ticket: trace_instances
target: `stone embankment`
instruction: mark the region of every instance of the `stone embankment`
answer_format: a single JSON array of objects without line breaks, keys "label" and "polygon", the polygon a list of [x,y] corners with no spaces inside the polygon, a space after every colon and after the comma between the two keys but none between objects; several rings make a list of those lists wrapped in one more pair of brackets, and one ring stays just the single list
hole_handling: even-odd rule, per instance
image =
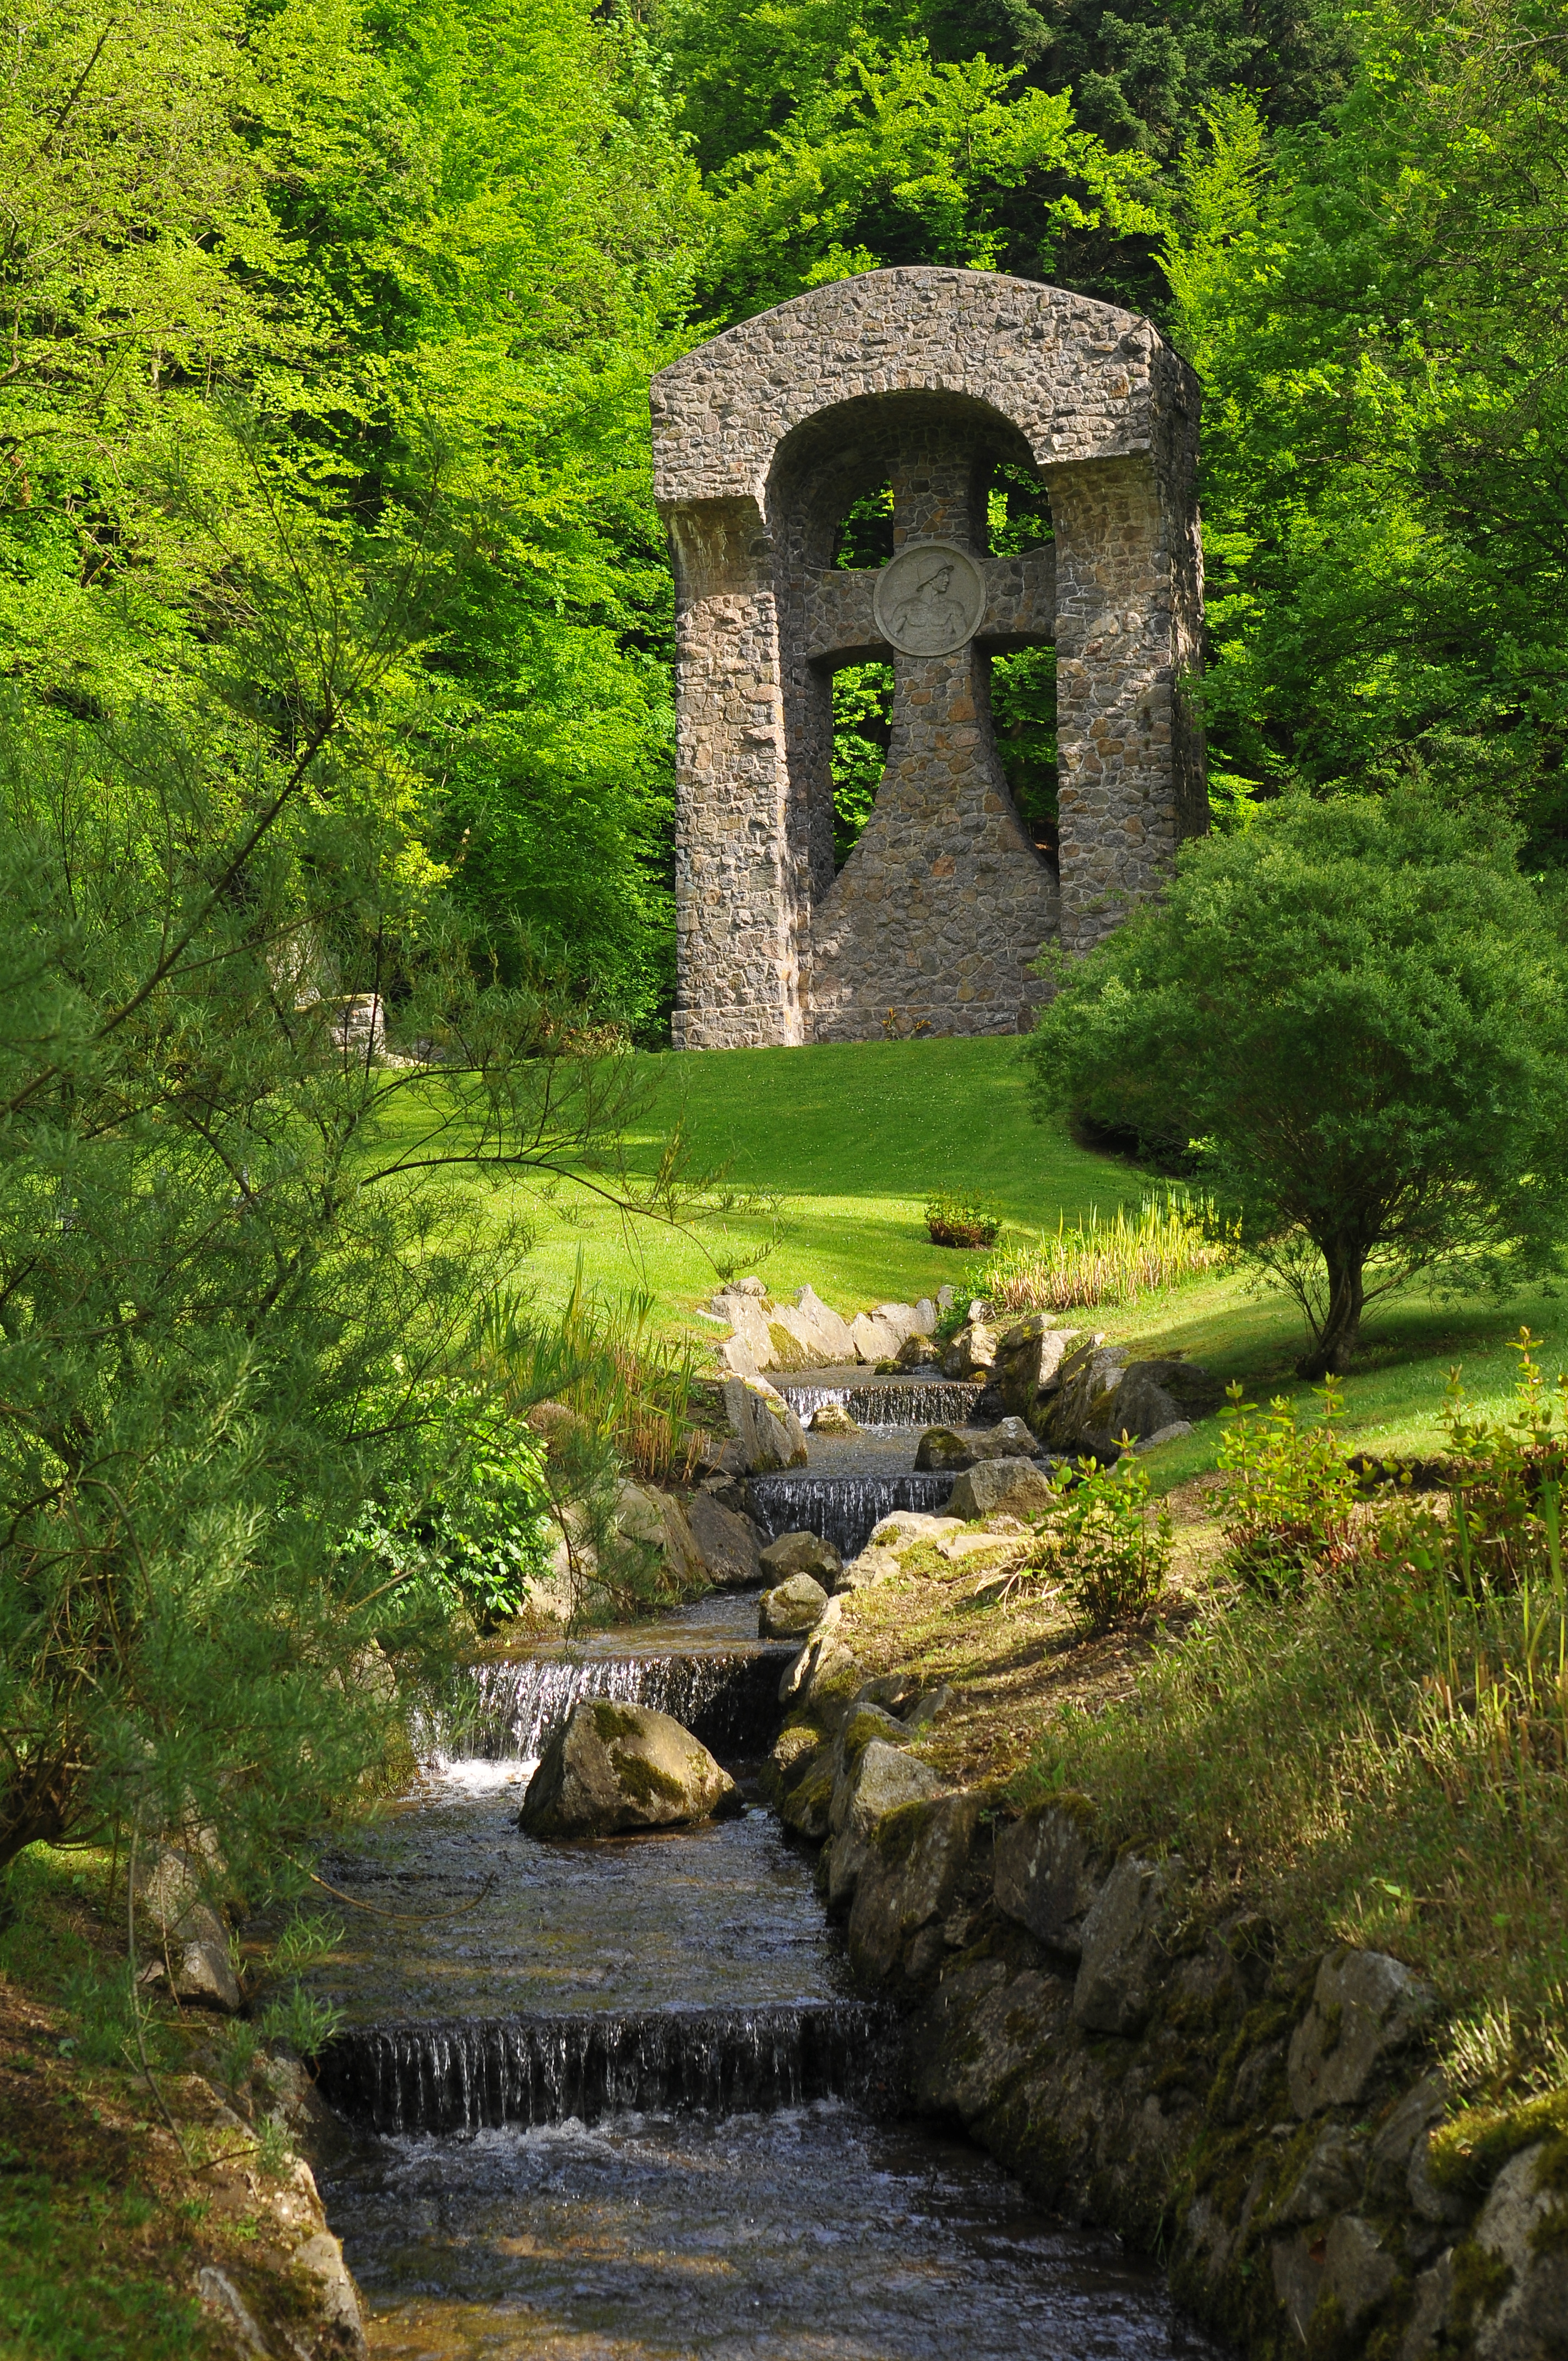
[{"label": "stone embankment", "polygon": [[[979,1792],[950,1789],[911,1747],[953,1700],[894,1674],[864,1679],[836,1597],[784,1677],[788,1715],[765,1777],[783,1823],[821,1849],[819,1875],[831,1910],[846,1918],[849,1960],[863,1991],[896,2000],[909,2017],[916,2105],[973,2136],[1044,2202],[1160,2252],[1186,2304],[1249,2356],[1365,2361],[1559,2361],[1568,2351],[1568,2136],[1547,2103],[1521,2108],[1471,2143],[1456,2129],[1438,2057],[1442,2021],[1431,1993],[1396,1958],[1340,1945],[1316,1957],[1291,1956],[1264,1917],[1206,1889],[1179,1859],[1113,1851],[1099,1838],[1092,1799],[1065,1795],[1018,1818]],[[885,1580],[912,1543],[957,1547],[966,1537],[954,1519],[890,1518],[863,1554]]]}]

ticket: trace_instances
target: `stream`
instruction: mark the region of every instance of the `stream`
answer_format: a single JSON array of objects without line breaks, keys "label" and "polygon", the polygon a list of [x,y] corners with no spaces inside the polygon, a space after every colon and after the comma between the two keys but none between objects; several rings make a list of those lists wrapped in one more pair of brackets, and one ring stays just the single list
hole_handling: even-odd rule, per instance
[{"label": "stream", "polygon": [[[405,2361],[1152,2361],[1215,2352],[1176,2315],[1159,2274],[1103,2234],[1072,2229],[1045,2214],[981,2152],[907,2115],[901,2026],[892,2009],[856,1997],[814,1886],[812,1863],[755,1797],[755,1773],[779,1727],[778,1676],[794,1651],[757,1642],[755,1595],[729,1593],[575,1647],[556,1643],[476,1669],[472,1710],[440,1734],[422,1780],[374,1829],[323,1865],[330,1883],[390,1917],[349,1911],[345,1944],[308,1981],[343,2010],[345,2024],[321,2061],[320,2086],[346,2128],[318,2173],[323,2202],[362,2291],[372,2353]],[[679,1830],[579,1844],[542,1845],[521,1835],[516,1814],[545,1731],[584,1694],[651,1704],[686,1722],[733,1771],[750,1801],[744,1817]],[[864,1405],[894,1411],[789,1476],[793,1501],[863,1541],[933,1409],[928,1400]]]}]

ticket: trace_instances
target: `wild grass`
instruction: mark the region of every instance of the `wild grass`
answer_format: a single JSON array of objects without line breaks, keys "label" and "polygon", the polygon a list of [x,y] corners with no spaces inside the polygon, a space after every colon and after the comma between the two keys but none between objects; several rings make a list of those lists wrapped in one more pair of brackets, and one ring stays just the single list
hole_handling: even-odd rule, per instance
[{"label": "wild grass", "polygon": [[1118,1205],[1106,1222],[1092,1208],[1087,1221],[1069,1230],[1062,1216],[1056,1235],[1005,1245],[973,1273],[970,1292],[987,1297],[1001,1315],[1127,1304],[1216,1271],[1230,1258],[1230,1248],[1216,1228],[1210,1208],[1176,1191],[1144,1199],[1136,1213]]},{"label": "wild grass", "polygon": [[[1012,1792],[1021,1803],[1069,1789],[1092,1797],[1107,1844],[1146,1844],[1182,1854],[1217,1902],[1242,1898],[1269,1916],[1289,1954],[1337,1938],[1392,1951],[1425,1974],[1470,2032],[1464,2072],[1493,2071],[1505,2046],[1517,2089],[1551,2063],[1568,1971],[1568,1603],[1559,1531],[1563,1444],[1527,1348],[1519,1398],[1507,1421],[1480,1420],[1452,1398],[1446,1421],[1459,1471],[1448,1505],[1395,1494],[1356,1511],[1350,1547],[1333,1536],[1291,1590],[1259,1590],[1223,1565],[1202,1618],[1140,1670],[1135,1694],[1094,1714],[1065,1709],[1053,1717]],[[1287,1499],[1280,1518],[1298,1537],[1302,1522]]]},{"label": "wild grass", "polygon": [[615,1296],[589,1288],[580,1252],[572,1285],[559,1312],[542,1315],[537,1306],[516,1296],[499,1296],[488,1309],[482,1334],[484,1356],[501,1376],[506,1396],[520,1417],[544,1400],[559,1401],[576,1412],[596,1436],[610,1443],[637,1475],[662,1485],[689,1480],[704,1439],[693,1417],[693,1391],[696,1378],[693,1340],[662,1331],[652,1293],[635,1288]]}]

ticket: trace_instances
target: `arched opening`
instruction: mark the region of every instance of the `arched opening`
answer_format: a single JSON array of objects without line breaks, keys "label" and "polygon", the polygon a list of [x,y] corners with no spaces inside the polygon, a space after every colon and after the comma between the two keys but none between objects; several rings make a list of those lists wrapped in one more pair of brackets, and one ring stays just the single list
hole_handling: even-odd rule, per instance
[{"label": "arched opening", "polygon": [[871,817],[886,763],[892,728],[894,675],[890,662],[869,662],[840,666],[832,675],[832,771],[835,873],[843,868]]},{"label": "arched opening", "polygon": [[856,496],[834,527],[832,566],[846,570],[878,570],[890,560],[894,552],[894,488],[890,475],[878,486]]},{"label": "arched opening", "polygon": [[[842,869],[870,819],[885,766],[892,729],[894,672],[890,662],[871,661],[839,666],[832,675],[832,766],[834,873]],[[837,570],[879,571],[894,552],[894,486],[890,474],[879,483],[855,495],[834,526],[831,564]]]}]

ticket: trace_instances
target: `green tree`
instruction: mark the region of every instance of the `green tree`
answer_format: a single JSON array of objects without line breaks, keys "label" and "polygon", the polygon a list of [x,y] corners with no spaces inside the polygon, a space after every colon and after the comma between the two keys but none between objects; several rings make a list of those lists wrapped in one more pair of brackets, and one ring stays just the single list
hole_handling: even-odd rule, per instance
[{"label": "green tree", "polygon": [[1466,1286],[1557,1263],[1568,1222],[1568,961],[1535,889],[1517,873],[1518,831],[1495,815],[1460,817],[1405,792],[1388,797],[1286,798],[1261,810],[1249,830],[1189,844],[1168,895],[1138,911],[1079,968],[1059,967],[1060,986],[1028,1043],[1038,1103],[1135,1131],[1147,1147],[1190,1153],[1205,1185],[1238,1212],[1243,1244],[1300,1302],[1312,1338],[1299,1369],[1307,1378],[1343,1369],[1355,1348],[1365,1307],[1424,1272]]},{"label": "green tree", "polygon": [[1525,821],[1531,866],[1568,855],[1568,652],[1563,567],[1568,560],[1568,277],[1561,192],[1568,165],[1568,12],[1559,0],[1470,0],[1441,16],[1390,0],[1355,17],[1359,65],[1350,92],[1320,126],[1272,141],[1255,106],[1240,95],[1212,110],[1207,148],[1189,157],[1167,265],[1176,300],[1175,333],[1205,379],[1203,492],[1214,653],[1207,702],[1223,801],[1296,780],[1318,791],[1425,777],[1446,797],[1499,802]]},{"label": "green tree", "polygon": [[[1156,0],[1058,0],[1049,9],[1023,0],[671,0],[658,21],[672,59],[673,86],[704,172],[721,186],[730,168],[817,119],[823,98],[863,69],[878,73],[901,47],[923,45],[936,67],[991,66],[1013,77],[1014,104],[1034,93],[1069,103],[1077,126],[1113,150],[1166,165],[1199,137],[1203,109],[1236,85],[1254,93],[1270,126],[1305,122],[1343,93],[1352,54],[1344,31],[1330,16],[1294,0],[1200,0],[1177,9]],[[1148,309],[1166,298],[1148,237],[1060,220],[1055,227],[1052,274],[1085,291]],[[1033,176],[986,192],[989,227],[1003,267],[1032,276],[1040,269],[1042,182]],[[898,223],[899,249],[884,259],[947,259],[938,250],[913,252],[918,224]]]},{"label": "green tree", "polygon": [[[212,1828],[238,1879],[270,1883],[384,1754],[400,1717],[393,1663],[416,1677],[446,1638],[453,1598],[348,1543],[367,1502],[432,1498],[481,1587],[506,1573],[456,1495],[485,1441],[488,1389],[476,1323],[523,1249],[522,1229],[459,1181],[477,1171],[544,1174],[668,1217],[676,1188],[671,1168],[639,1199],[617,1179],[613,1142],[634,1100],[629,1062],[557,993],[489,979],[461,908],[409,871],[400,813],[385,804],[377,704],[460,562],[435,516],[423,545],[280,531],[274,570],[204,539],[199,514],[181,527],[226,588],[225,628],[187,656],[167,699],[95,723],[60,718],[14,692],[0,733],[0,873],[9,917],[0,976],[0,1870],[28,1842],[104,1828]],[[525,1573],[530,1536],[519,1513],[510,1574]],[[391,1021],[398,1057],[379,1055],[375,1027]]]},{"label": "green tree", "polygon": [[924,41],[910,39],[887,51],[872,43],[844,58],[831,80],[806,98],[760,147],[739,155],[717,176],[717,202],[705,255],[704,280],[727,317],[759,312],[814,284],[887,264],[933,262],[1051,276],[1058,238],[1069,233],[1109,239],[1157,230],[1146,166],[1136,154],[1112,154],[1097,137],[1076,127],[1070,100],[1018,85],[1018,71],[975,56],[965,62],[934,60]]},{"label": "green tree", "polygon": [[240,556],[270,549],[279,529],[340,539],[416,531],[433,466],[467,560],[433,627],[356,716],[357,738],[378,737],[381,805],[401,814],[410,873],[447,871],[500,959],[521,928],[569,953],[609,1014],[651,1022],[667,988],[674,930],[668,881],[673,735],[669,573],[651,497],[646,379],[674,347],[701,198],[636,27],[598,20],[584,0],[493,8],[360,5],[353,0],[160,0],[117,18],[64,0],[16,24],[0,87],[0,170],[11,198],[0,253],[7,363],[0,370],[0,671],[48,710],[122,717],[137,697],[173,695],[188,641],[224,628],[226,582],[193,519],[218,511]]}]

